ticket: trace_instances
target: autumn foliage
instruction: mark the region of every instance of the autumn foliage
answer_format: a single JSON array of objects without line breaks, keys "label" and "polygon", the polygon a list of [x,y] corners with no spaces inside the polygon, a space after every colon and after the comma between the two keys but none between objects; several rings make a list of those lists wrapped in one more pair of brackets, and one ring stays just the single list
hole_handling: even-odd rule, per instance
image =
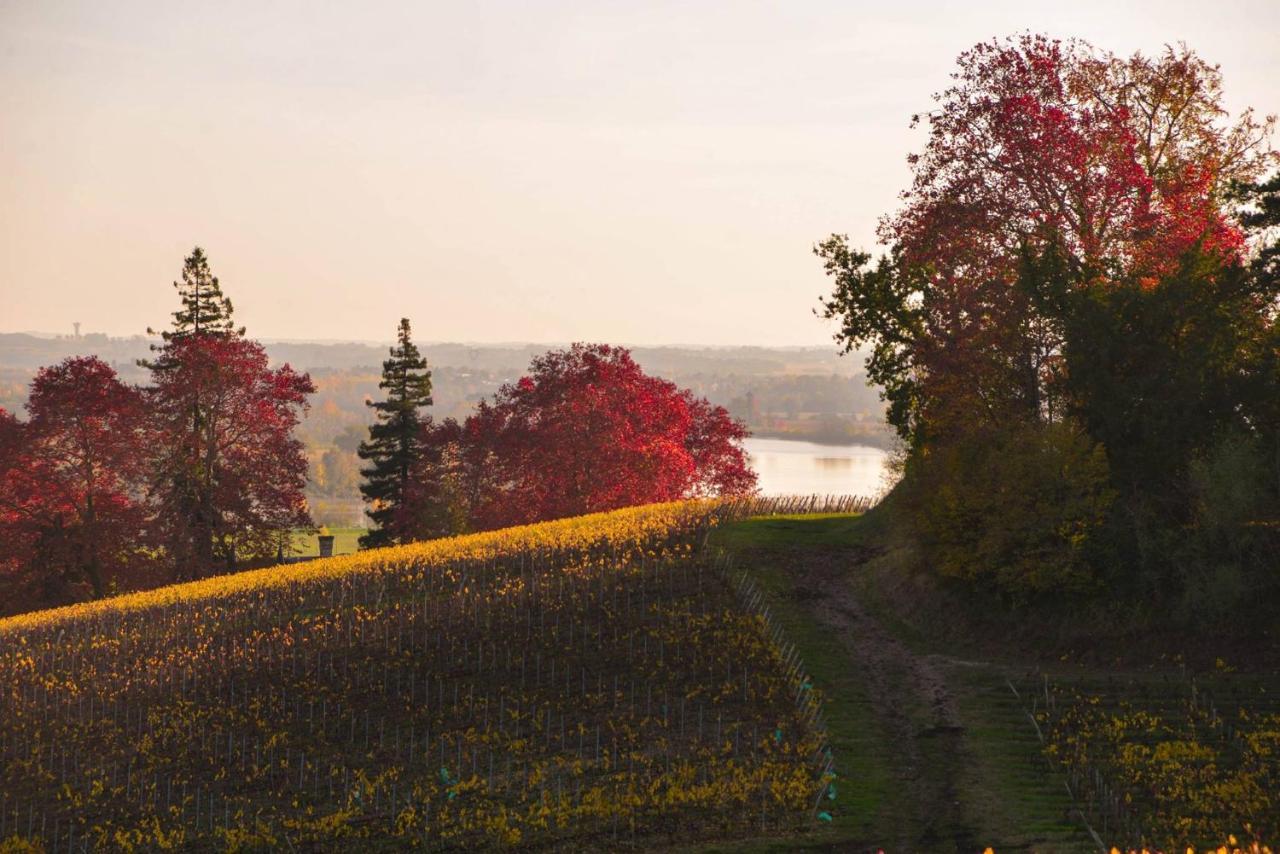
[{"label": "autumn foliage", "polygon": [[138,389],[121,381],[113,368],[96,358],[76,357],[39,371],[31,384],[25,422],[0,409],[0,581],[4,582],[6,611],[39,604],[58,604],[182,578],[195,578],[275,557],[292,529],[311,525],[302,495],[307,464],[293,432],[313,388],[309,378],[286,366],[271,368],[264,348],[231,323],[231,307],[198,247],[187,259],[178,288],[182,306],[150,362],[152,384]]},{"label": "autumn foliage", "polygon": [[[943,431],[954,418],[1004,418],[1010,409],[1037,415],[1052,403],[1065,344],[1060,318],[1035,301],[1022,284],[1026,259],[1054,252],[1066,260],[1079,290],[1100,282],[1136,282],[1148,290],[1173,273],[1192,249],[1227,264],[1240,262],[1247,240],[1226,199],[1232,184],[1255,180],[1275,159],[1265,143],[1270,126],[1247,113],[1232,121],[1221,104],[1221,74],[1190,51],[1169,49],[1158,58],[1119,58],[1081,43],[1028,35],[982,43],[960,55],[952,85],[938,96],[939,108],[913,120],[928,127],[925,149],[909,157],[914,177],[898,211],[882,219],[878,236],[892,249],[903,297],[909,297],[908,338],[902,342],[915,413]],[[819,255],[834,261],[839,240],[821,245]]]},{"label": "autumn foliage", "polygon": [[[40,372],[32,386],[26,422],[0,410],[0,567],[13,609],[68,602],[176,579],[185,581],[275,561],[294,531],[312,524],[303,495],[308,466],[294,431],[315,388],[306,374],[270,365],[265,350],[231,322],[232,307],[198,249],[187,259],[178,288],[182,305],[147,366],[152,383],[140,389],[122,383],[112,368],[95,358],[73,359]],[[746,428],[723,410],[665,380],[646,375],[623,348],[580,345],[535,358],[528,376],[504,387],[462,424],[420,417],[418,410],[430,404],[430,372],[412,344],[406,319],[383,384],[390,397],[374,406],[384,415],[363,447],[372,468],[363,471],[375,525],[365,544],[389,544],[680,499],[748,494],[756,484],[741,444]]]},{"label": "autumn foliage", "polygon": [[181,578],[200,577],[221,569],[234,570],[239,559],[275,556],[289,529],[311,525],[302,493],[306,482],[306,464],[301,444],[292,434],[313,387],[309,378],[287,366],[271,369],[265,350],[259,343],[234,335],[195,335],[170,342],[165,351],[165,367],[154,371],[154,384],[147,390],[153,421],[161,440],[155,463],[158,476],[155,486],[159,533]]},{"label": "autumn foliage", "polygon": [[[32,383],[26,424],[0,409],[0,565],[7,564],[10,572],[29,576],[20,580],[34,583],[36,596],[47,601],[72,601],[83,587],[99,597],[111,586],[127,581],[130,571],[147,562],[148,512],[144,498],[151,433],[142,394],[119,381],[113,368],[95,358],[80,357],[40,370]],[[30,570],[37,565],[45,571],[33,578]]]},{"label": "autumn foliage", "polygon": [[910,158],[915,176],[899,212],[881,222],[881,237],[900,246],[909,264],[935,264],[938,276],[963,274],[970,280],[1009,278],[1012,263],[1028,243],[1056,243],[1084,264],[1113,272],[1134,271],[1153,276],[1169,271],[1183,252],[1202,240],[1206,249],[1230,255],[1242,251],[1244,236],[1221,208],[1228,181],[1255,179],[1270,159],[1261,144],[1267,128],[1247,113],[1233,123],[1225,120],[1219,71],[1185,49],[1169,49],[1155,60],[1138,55],[1125,59],[1098,52],[1082,42],[1057,42],[1039,35],[982,43],[960,55],[953,85],[940,96],[940,108],[926,116],[930,139],[923,152]]},{"label": "autumn foliage", "polygon": [[182,307],[173,314],[172,328],[162,332],[156,358],[142,363],[152,373],[152,385],[146,390],[158,435],[151,492],[157,508],[156,529],[166,549],[168,562],[177,578],[198,578],[219,571],[235,571],[244,558],[263,560],[280,552],[291,528],[311,525],[302,494],[306,479],[306,463],[301,444],[291,435],[314,387],[309,377],[287,366],[271,369],[264,349],[233,324],[233,304],[223,293],[203,251],[197,246],[184,262],[181,282],[174,282]]},{"label": "autumn foliage", "polygon": [[[960,539],[947,535],[948,566],[1009,591],[1002,578],[1028,579],[1019,566],[1069,565],[1070,573],[1040,575],[1040,591],[1095,584],[1098,556],[1106,553],[1149,593],[1188,589],[1171,568],[1178,537],[1203,506],[1192,472],[1240,436],[1264,452],[1279,429],[1276,306],[1280,291],[1272,256],[1275,186],[1258,182],[1278,160],[1268,143],[1273,121],[1223,108],[1221,72],[1184,47],[1124,58],[1079,42],[1024,35],[979,44],[959,55],[951,86],[936,96],[937,108],[912,120],[928,131],[923,149],[909,157],[913,177],[898,210],[881,219],[878,235],[889,251],[877,262],[835,234],[815,248],[835,286],[820,312],[842,324],[836,339],[847,349],[869,346],[868,375],[883,387],[890,417],[908,447],[904,493],[921,530],[962,532]],[[1000,460],[1003,471],[1040,472],[1045,484],[992,482],[983,496],[961,472],[996,446],[1015,448],[1018,459]],[[1280,495],[1280,481],[1272,480],[1241,515],[1236,555],[1267,550],[1253,542]],[[1039,528],[1013,536],[984,534],[1023,510],[1010,502],[1027,493],[1059,496],[1036,510]],[[1000,544],[1001,560],[962,568],[955,558],[975,541]],[[1087,517],[1050,512],[1065,507],[1089,508]],[[1008,549],[1018,541],[1038,544],[1034,550]]]},{"label": "autumn foliage", "polygon": [[527,376],[502,388],[491,402],[483,402],[465,423],[426,423],[424,444],[429,450],[420,481],[433,519],[445,518],[441,504],[464,504],[462,515],[473,528],[487,529],[689,497],[743,494],[754,490],[755,480],[740,443],[747,434],[743,425],[718,408],[665,380],[645,374],[624,348],[580,344],[535,358]]}]

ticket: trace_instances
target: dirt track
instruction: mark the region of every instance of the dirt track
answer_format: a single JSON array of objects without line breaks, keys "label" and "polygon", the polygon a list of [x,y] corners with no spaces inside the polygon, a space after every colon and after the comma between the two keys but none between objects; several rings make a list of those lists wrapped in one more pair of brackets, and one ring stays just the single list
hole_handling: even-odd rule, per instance
[{"label": "dirt track", "polygon": [[874,712],[901,757],[892,770],[901,791],[907,792],[910,814],[899,818],[900,837],[894,840],[894,851],[951,851],[970,852],[981,848],[965,819],[958,776],[965,759],[964,728],[936,656],[918,656],[883,627],[859,601],[845,575],[860,562],[846,550],[815,549],[802,554],[790,553],[794,598],[811,611],[815,619],[834,633],[867,683]]}]

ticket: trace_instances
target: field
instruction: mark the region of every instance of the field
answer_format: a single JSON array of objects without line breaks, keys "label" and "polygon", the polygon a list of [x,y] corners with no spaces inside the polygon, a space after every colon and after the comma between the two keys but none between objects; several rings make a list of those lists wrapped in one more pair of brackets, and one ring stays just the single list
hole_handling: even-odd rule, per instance
[{"label": "field", "polygon": [[1045,679],[1041,687],[1027,691],[1038,728],[1044,733],[1047,753],[1066,771],[1071,788],[1095,832],[1114,843],[1174,849],[1189,845],[1211,847],[1230,837],[1280,839],[1280,680],[1274,675],[1242,675],[1223,672],[1197,678],[1147,675],[1077,678],[1064,683]]},{"label": "field", "polygon": [[774,617],[795,643],[824,699],[828,729],[840,778],[840,807],[818,831],[770,850],[931,851],[969,854],[983,850],[1070,854],[1120,848],[1177,851],[1235,850],[1232,841],[1274,840],[1280,820],[1280,733],[1276,715],[1280,691],[1274,672],[1234,672],[1225,662],[1195,677],[1173,660],[1118,667],[1104,637],[1092,645],[1109,663],[1062,660],[1062,653],[1034,635],[1008,636],[1026,629],[996,612],[977,625],[952,613],[959,607],[908,571],[881,510],[866,515],[816,514],[745,519],[716,528],[710,541],[758,584]]},{"label": "field", "polygon": [[649,507],[230,576],[0,621],[0,838],[53,851],[157,849],[252,850],[338,846],[446,849],[567,844],[598,849],[803,832],[829,819],[835,804],[831,756],[812,684],[752,590],[700,546],[717,522],[769,507],[693,502]]},{"label": "field", "polygon": [[1110,846],[1178,851],[1275,836],[1280,825],[1280,686],[1273,673],[1238,673],[1225,663],[1194,677],[1177,662],[1127,668],[1064,662],[1029,643],[1014,647],[997,637],[959,645],[940,631],[936,604],[913,615],[885,586],[896,577],[918,601],[932,596],[902,580],[875,513],[861,514],[864,502],[810,500],[662,505],[256,571],[0,621],[0,850],[456,850],[482,848],[776,852],[801,850],[1086,852]]}]

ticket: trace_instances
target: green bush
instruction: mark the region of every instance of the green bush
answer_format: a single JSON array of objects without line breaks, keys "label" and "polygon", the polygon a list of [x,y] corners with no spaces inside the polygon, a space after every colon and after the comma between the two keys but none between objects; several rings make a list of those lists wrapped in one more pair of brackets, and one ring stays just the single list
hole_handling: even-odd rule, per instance
[{"label": "green bush", "polygon": [[1054,423],[974,430],[921,449],[908,460],[903,485],[905,505],[913,527],[933,568],[943,576],[964,579],[989,588],[1013,603],[1053,593],[1089,591],[1099,583],[1088,554],[1094,535],[1102,527],[1113,499],[1105,451],[1073,425]]},{"label": "green bush", "polygon": [[1190,485],[1195,499],[1194,524],[1176,563],[1180,570],[1186,616],[1210,621],[1221,619],[1242,609],[1246,612],[1254,610],[1248,603],[1274,594],[1280,582],[1276,566],[1280,546],[1280,450],[1265,436],[1237,432],[1226,435],[1190,465]]}]

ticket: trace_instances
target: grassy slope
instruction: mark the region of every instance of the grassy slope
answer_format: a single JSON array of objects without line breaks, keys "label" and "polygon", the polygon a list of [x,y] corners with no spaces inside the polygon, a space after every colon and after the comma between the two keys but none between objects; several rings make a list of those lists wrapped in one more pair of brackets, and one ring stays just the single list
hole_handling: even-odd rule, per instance
[{"label": "grassy slope", "polygon": [[[0,655],[14,713],[0,716],[0,838],[6,827],[68,844],[96,832],[185,833],[182,848],[222,848],[225,824],[267,846],[333,844],[339,835],[366,834],[349,845],[393,847],[433,833],[450,810],[454,844],[474,845],[498,835],[492,822],[506,822],[542,843],[613,849],[646,841],[789,833],[810,822],[809,793],[800,808],[756,801],[762,779],[812,784],[813,774],[787,751],[810,739],[791,698],[794,691],[758,619],[745,611],[720,574],[683,548],[703,538],[695,511],[658,506],[376,553],[197,584],[0,624],[0,629],[31,643],[33,657]],[[634,803],[615,821],[617,793],[635,785]],[[538,829],[538,805],[554,797],[550,828]],[[382,781],[351,798],[358,774]],[[53,795],[65,783],[78,800],[73,804]],[[599,558],[600,535],[610,536],[609,558]],[[61,693],[63,683],[84,689],[70,700]],[[399,826],[397,843],[387,840],[393,819]],[[38,768],[41,789],[24,784]],[[682,775],[682,760],[694,763],[694,774]],[[416,816],[400,821],[410,799]]]},{"label": "grassy slope", "polygon": [[[837,638],[816,621],[795,595],[787,570],[786,552],[797,549],[846,546],[856,543],[863,523],[861,517],[844,514],[817,514],[813,515],[759,518],[727,526],[714,532],[711,544],[733,554],[737,568],[746,569],[768,598],[770,610],[796,646],[826,703],[826,713],[839,773],[837,805],[833,805],[831,825],[799,843],[808,848],[853,846],[872,849],[874,840],[885,838],[890,817],[900,810],[902,795],[890,784],[894,752],[871,706],[873,700]],[[764,850],[794,850],[797,842],[784,847],[766,843],[758,846]]]},{"label": "grassy slope", "polygon": [[[1008,682],[1018,683],[1036,662],[965,662],[938,656],[924,636],[880,609],[872,592],[859,583],[860,569],[885,557],[869,557],[884,535],[876,513],[865,516],[775,517],[749,520],[717,530],[713,543],[730,551],[770,595],[770,605],[795,642],[828,702],[828,718],[843,784],[831,826],[804,841],[809,846],[856,851],[877,840],[888,849],[959,850],[974,843],[995,845],[999,851],[1091,851],[1089,840],[1070,818],[1071,806],[1060,779],[1042,762],[1033,730]],[[923,722],[929,711],[912,695],[911,672],[890,672],[880,684],[899,696],[870,696],[866,661],[851,651],[815,611],[822,591],[807,590],[795,568],[819,553],[836,563],[841,573],[835,582],[857,588],[870,613],[916,656],[929,656],[942,674],[960,723],[958,738],[934,739]],[[952,779],[957,805],[950,823],[928,838],[913,835],[920,816],[921,780]],[[918,734],[920,768],[908,773],[901,766],[905,752],[895,738],[888,708],[900,709]]]}]

